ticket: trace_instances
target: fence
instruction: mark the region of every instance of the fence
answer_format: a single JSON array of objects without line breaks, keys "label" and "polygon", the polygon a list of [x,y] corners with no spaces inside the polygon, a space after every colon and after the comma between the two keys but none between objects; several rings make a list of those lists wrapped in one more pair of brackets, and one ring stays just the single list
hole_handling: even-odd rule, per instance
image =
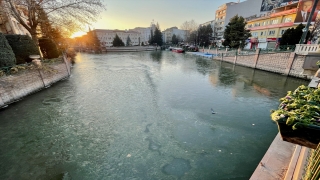
[{"label": "fence", "polygon": [[11,67],[2,68],[2,73],[0,79],[0,108],[5,107],[9,104],[19,100],[24,97],[40,90],[48,87],[52,84],[56,82],[66,78],[70,76],[70,62],[64,57],[62,58],[57,58],[57,61],[50,60],[47,62],[43,63],[41,67],[37,67],[29,64],[25,64]]},{"label": "fence", "polygon": [[311,151],[308,162],[303,179],[304,180],[319,180],[320,178],[320,142],[317,147],[317,149]]}]

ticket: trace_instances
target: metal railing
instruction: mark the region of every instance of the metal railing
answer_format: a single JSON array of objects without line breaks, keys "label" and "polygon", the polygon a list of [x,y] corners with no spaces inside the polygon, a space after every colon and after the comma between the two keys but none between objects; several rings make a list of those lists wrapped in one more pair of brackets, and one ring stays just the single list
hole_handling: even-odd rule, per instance
[{"label": "metal railing", "polygon": [[319,180],[320,178],[320,142],[315,150],[311,150],[310,156],[309,157],[308,164],[305,169],[305,173],[303,177],[303,180]]}]

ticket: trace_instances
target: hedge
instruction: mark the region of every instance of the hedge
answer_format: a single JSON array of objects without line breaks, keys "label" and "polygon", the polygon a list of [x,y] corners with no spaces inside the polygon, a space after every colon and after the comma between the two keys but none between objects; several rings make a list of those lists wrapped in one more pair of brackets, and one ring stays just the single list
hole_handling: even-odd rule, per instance
[{"label": "hedge", "polygon": [[44,58],[49,59],[55,58],[59,57],[60,54],[55,43],[50,39],[46,38],[42,38],[40,39],[39,40],[39,45]]},{"label": "hedge", "polygon": [[5,67],[12,66],[16,64],[16,59],[12,49],[5,37],[1,32],[0,35],[0,67]]},{"label": "hedge", "polygon": [[16,64],[21,64],[32,61],[33,60],[29,58],[29,55],[40,55],[39,49],[31,38],[27,35],[5,35],[5,36],[9,43],[15,55],[16,59]]}]

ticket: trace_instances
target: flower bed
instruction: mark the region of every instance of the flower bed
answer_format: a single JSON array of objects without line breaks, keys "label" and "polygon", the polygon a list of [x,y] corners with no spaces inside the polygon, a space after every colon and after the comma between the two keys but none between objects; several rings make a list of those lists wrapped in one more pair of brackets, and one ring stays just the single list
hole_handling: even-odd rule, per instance
[{"label": "flower bed", "polygon": [[283,140],[286,141],[304,146],[315,149],[320,141],[320,89],[307,87],[301,84],[294,92],[289,91],[287,95],[279,100],[281,101],[278,110],[272,110],[271,118],[278,124],[278,127]]}]

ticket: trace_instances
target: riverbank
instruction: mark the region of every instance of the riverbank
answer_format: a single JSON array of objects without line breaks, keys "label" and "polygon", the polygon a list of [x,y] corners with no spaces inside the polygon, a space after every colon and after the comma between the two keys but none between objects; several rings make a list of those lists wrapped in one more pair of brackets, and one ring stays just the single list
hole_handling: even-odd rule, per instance
[{"label": "riverbank", "polygon": [[64,79],[70,76],[70,72],[71,64],[65,57],[61,57],[61,61],[53,62],[42,63],[42,67],[39,68],[33,67],[32,68],[18,71],[15,75],[7,75],[0,77],[0,108],[5,107],[11,103],[18,101],[24,97],[40,90],[48,87],[52,84],[56,82]]}]

